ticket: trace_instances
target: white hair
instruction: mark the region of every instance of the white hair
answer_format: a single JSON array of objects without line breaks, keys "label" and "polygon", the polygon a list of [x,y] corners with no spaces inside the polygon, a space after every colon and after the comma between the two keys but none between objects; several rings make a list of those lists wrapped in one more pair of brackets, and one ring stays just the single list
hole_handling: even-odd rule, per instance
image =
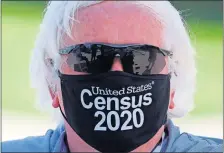
[{"label": "white hair", "polygon": [[[78,22],[75,18],[78,9],[102,2],[100,1],[49,1],[41,26],[40,24],[40,31],[37,37],[31,60],[30,70],[32,87],[37,89],[38,102],[42,107],[52,111],[56,110],[56,115],[61,113],[56,109],[52,108],[52,99],[49,91],[49,87],[53,90],[55,87],[56,81],[59,79],[54,69],[58,69],[58,60],[59,56],[58,51],[63,42],[62,37],[63,33],[71,37],[71,19],[74,22]],[[163,41],[162,48],[173,52],[173,57],[169,59],[169,70],[171,74],[171,89],[175,90],[174,100],[175,108],[168,110],[168,118],[177,117],[181,117],[193,109],[195,86],[196,71],[194,58],[195,52],[190,42],[189,36],[179,12],[174,8],[170,2],[166,1],[126,1],[128,2],[148,8],[164,26]],[[49,56],[53,61],[55,63],[53,68],[49,69],[44,61],[45,61],[45,55]],[[53,77],[47,78],[47,77],[49,73]]]}]

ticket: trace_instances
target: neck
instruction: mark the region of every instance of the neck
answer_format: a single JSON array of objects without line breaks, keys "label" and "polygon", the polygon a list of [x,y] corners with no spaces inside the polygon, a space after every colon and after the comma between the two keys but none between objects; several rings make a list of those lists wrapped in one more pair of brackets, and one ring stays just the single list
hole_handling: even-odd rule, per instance
[{"label": "neck", "polygon": [[157,132],[153,137],[154,138],[152,138],[147,142],[134,150],[131,152],[152,152],[153,150],[159,142],[161,140],[163,132],[164,132],[165,126],[163,125]]},{"label": "neck", "polygon": [[[71,152],[98,152],[97,150],[93,148],[81,139],[74,131],[66,121],[65,122],[65,126],[67,137],[68,146]],[[140,146],[131,152],[151,152],[155,147],[160,140],[162,136],[162,134],[164,130],[164,126],[162,126],[154,136],[154,137],[149,140],[149,141],[144,144]]]}]

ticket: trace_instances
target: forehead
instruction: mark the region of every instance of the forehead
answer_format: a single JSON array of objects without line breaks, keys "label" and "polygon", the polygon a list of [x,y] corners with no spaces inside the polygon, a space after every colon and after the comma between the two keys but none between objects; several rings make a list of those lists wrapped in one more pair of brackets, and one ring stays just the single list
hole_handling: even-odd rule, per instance
[{"label": "forehead", "polygon": [[156,46],[161,47],[162,39],[162,34],[163,28],[161,23],[156,17],[150,9],[129,2],[119,1],[108,1],[100,3],[78,10],[75,16],[79,22],[74,22],[72,28],[72,32],[73,40],[67,36],[63,36],[65,46],[89,42],[100,42],[116,44],[128,44],[133,43],[148,44]]}]

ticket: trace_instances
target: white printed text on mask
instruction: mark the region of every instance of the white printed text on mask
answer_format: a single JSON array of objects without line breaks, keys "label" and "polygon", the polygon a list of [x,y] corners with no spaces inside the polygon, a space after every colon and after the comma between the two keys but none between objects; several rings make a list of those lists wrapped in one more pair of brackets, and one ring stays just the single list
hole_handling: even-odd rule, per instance
[{"label": "white printed text on mask", "polygon": [[[93,108],[97,110],[94,115],[94,117],[99,118],[100,118],[100,120],[95,126],[94,130],[97,131],[105,131],[109,130],[111,131],[115,131],[122,130],[120,131],[130,130],[136,128],[141,128],[144,123],[144,114],[141,108],[144,106],[149,106],[152,102],[152,93],[150,92],[141,95],[140,92],[150,90],[154,82],[150,84],[140,86],[138,87],[130,86],[126,88],[123,88],[120,90],[101,89],[98,87],[91,87],[92,90],[88,89],[83,89],[80,96],[82,105],[85,109],[89,109]],[[85,100],[88,96],[88,98],[91,97],[93,96],[95,97],[93,101],[89,101]],[[131,93],[140,93],[137,95],[133,96],[129,96],[127,95]],[[127,118],[125,122],[121,124],[121,118],[125,118],[123,117]],[[118,95],[124,95],[124,97],[120,98],[116,97]],[[106,115],[104,111],[102,110],[106,110],[109,111]],[[106,98],[100,95],[109,95]],[[122,111],[119,115],[118,112],[116,112],[120,110],[122,110]],[[112,118],[114,119],[114,123],[112,126]],[[105,121],[107,126],[103,126],[103,125]],[[129,108],[132,108],[132,113]],[[115,96],[110,96],[110,95],[114,95]],[[113,107],[114,109],[111,108]]]}]

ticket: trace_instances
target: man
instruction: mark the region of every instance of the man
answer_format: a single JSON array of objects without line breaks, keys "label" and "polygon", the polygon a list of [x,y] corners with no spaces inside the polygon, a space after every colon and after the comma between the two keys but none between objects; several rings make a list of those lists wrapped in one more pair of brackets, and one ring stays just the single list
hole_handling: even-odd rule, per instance
[{"label": "man", "polygon": [[186,133],[180,133],[178,127],[174,126],[171,120],[174,117],[182,117],[192,108],[196,72],[194,60],[194,52],[180,16],[175,8],[167,1],[92,1],[55,1],[49,3],[43,21],[33,54],[31,65],[31,76],[39,94],[42,105],[50,104],[63,115],[63,122],[54,130],[49,130],[44,136],[36,137],[29,137],[24,139],[5,142],[2,143],[3,151],[30,152],[146,152],[222,152],[222,140],[215,141]]}]

